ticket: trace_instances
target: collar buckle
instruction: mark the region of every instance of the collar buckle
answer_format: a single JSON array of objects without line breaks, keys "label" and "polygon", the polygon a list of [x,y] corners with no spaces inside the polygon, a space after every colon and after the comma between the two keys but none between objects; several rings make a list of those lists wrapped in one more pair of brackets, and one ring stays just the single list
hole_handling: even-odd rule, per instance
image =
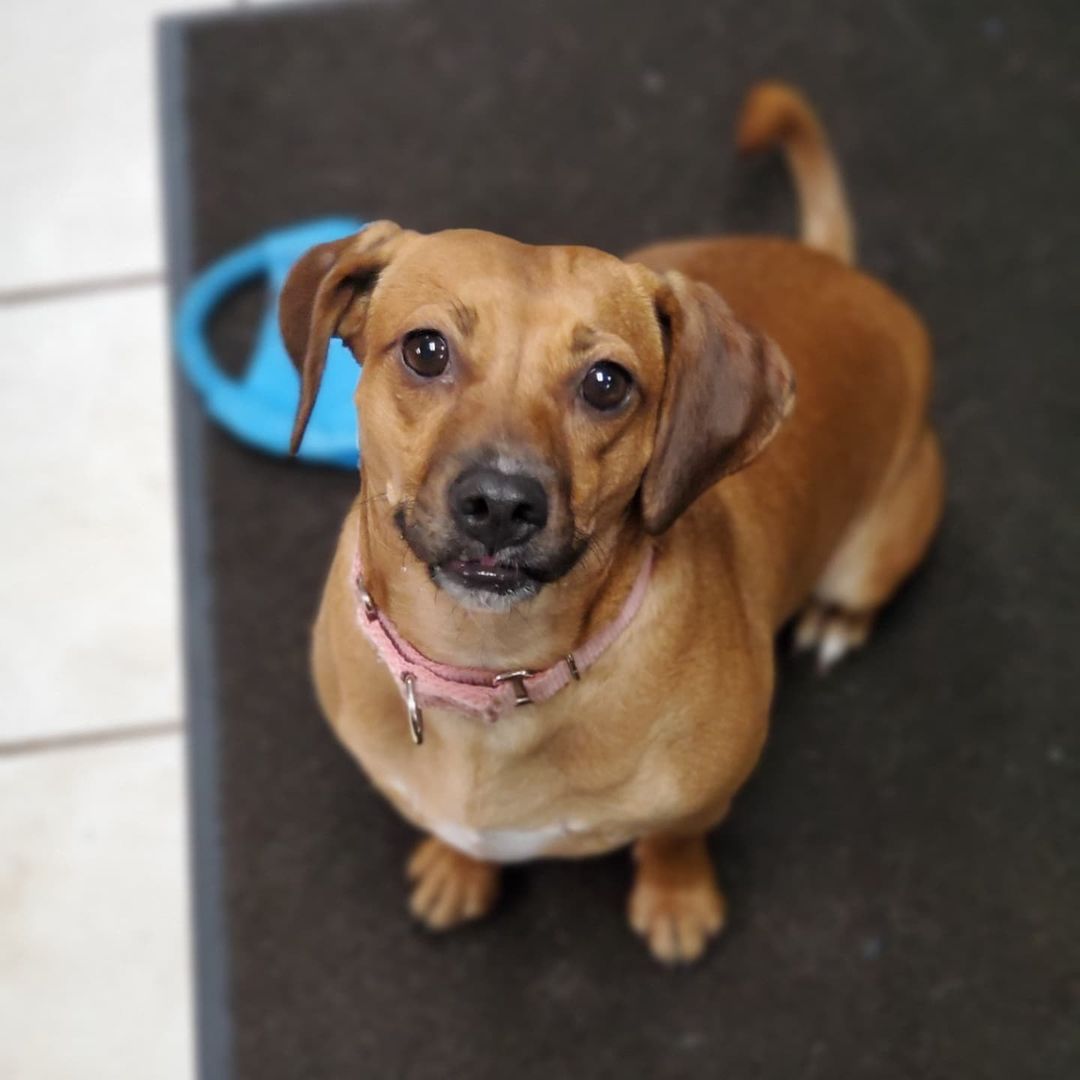
[{"label": "collar buckle", "polygon": [[525,681],[526,678],[533,676],[535,672],[529,669],[518,669],[499,673],[492,678],[492,687],[496,688],[506,682],[511,682],[515,695],[514,706],[520,706],[532,703]]}]

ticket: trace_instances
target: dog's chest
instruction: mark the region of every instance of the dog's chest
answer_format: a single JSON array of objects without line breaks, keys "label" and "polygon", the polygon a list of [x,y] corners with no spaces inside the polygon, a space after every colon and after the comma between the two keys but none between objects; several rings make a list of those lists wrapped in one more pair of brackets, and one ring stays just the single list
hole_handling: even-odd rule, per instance
[{"label": "dog's chest", "polygon": [[474,829],[448,821],[435,821],[429,824],[430,831],[452,847],[480,860],[503,863],[529,860],[552,852],[553,848],[575,835],[575,828],[587,835],[590,831],[584,823],[558,822],[532,828],[508,829]]},{"label": "dog's chest", "polygon": [[640,831],[640,780],[634,761],[627,764],[624,782],[615,787],[593,784],[591,778],[568,768],[520,723],[517,730],[508,730],[514,719],[502,721],[494,728],[478,729],[476,720],[434,716],[426,743],[368,769],[378,785],[404,816],[458,850],[477,859],[502,863],[522,861],[544,856],[578,856],[603,852],[626,844]]},{"label": "dog's chest", "polygon": [[398,779],[390,782],[392,800],[404,816],[456,849],[476,859],[500,863],[525,861],[545,856],[576,856],[600,853],[625,844],[633,838],[634,830],[616,820],[602,818],[598,812],[576,800],[573,806],[560,806],[561,799],[553,799],[548,807],[533,806],[526,812],[519,811],[505,817],[495,805],[482,810],[476,799],[431,800]]}]

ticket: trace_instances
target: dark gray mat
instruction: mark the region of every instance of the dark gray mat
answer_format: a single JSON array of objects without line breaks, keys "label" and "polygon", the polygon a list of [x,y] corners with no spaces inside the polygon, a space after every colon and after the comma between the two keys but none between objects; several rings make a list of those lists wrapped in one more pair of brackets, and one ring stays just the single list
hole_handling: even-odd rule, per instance
[{"label": "dark gray mat", "polygon": [[[930,562],[883,622],[870,649],[824,682],[787,663],[765,762],[713,844],[734,911],[729,934],[698,969],[670,974],[655,967],[624,925],[625,857],[512,871],[500,911],[488,924],[436,941],[408,923],[401,867],[413,836],[367,787],[317,716],[306,675],[306,633],[353,477],[258,458],[208,427],[179,388],[203,1070],[210,1078],[479,1077],[1062,1077],[1080,1075],[1080,830],[1077,631],[1080,225],[1076,212],[1079,24],[1072,4],[825,3],[412,0],[172,24],[162,36],[173,282],[178,288],[194,268],[266,228],[332,211],[391,217],[419,229],[471,224],[538,241],[577,241],[621,251],[666,234],[792,228],[792,199],[777,163],[737,164],[729,135],[742,90],[756,77],[778,74],[805,87],[825,117],[847,171],[861,235],[861,261],[909,296],[932,326],[940,358],[936,410],[952,475],[947,520]],[[222,344],[238,350],[248,319],[242,304],[221,319]]]}]

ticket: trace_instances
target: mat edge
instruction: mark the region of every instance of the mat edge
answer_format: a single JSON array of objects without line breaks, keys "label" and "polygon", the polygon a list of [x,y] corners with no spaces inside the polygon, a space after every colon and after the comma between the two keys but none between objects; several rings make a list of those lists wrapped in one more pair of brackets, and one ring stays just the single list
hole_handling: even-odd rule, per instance
[{"label": "mat edge", "polygon": [[[228,940],[224,900],[223,853],[218,801],[220,768],[218,759],[213,620],[213,591],[208,573],[210,537],[204,497],[206,423],[193,390],[184,379],[170,342],[169,355],[175,464],[177,528],[179,532],[186,766],[188,868],[191,882],[189,903],[196,1073],[202,1080],[228,1080],[232,1073],[231,1018],[228,995]],[[188,181],[188,143],[185,122],[187,34],[193,23],[189,17],[170,16],[159,19],[155,26],[159,135],[158,151],[162,180],[169,327],[177,304],[194,271],[191,192]]]}]

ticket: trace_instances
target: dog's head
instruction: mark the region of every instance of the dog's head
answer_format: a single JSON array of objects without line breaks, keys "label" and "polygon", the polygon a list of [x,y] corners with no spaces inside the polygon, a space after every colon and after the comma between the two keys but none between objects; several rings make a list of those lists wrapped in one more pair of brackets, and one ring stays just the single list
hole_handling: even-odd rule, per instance
[{"label": "dog's head", "polygon": [[660,534],[712,483],[747,464],[770,441],[793,397],[791,371],[775,344],[737,321],[715,290],[675,273],[661,274],[590,248],[528,246],[491,233],[459,229],[425,236],[379,221],[353,237],[314,248],[293,268],[281,299],[281,325],[287,347],[302,376],[302,395],[292,445],[298,448],[317,392],[329,341],[340,336],[365,369],[357,394],[366,497],[385,500],[386,513],[437,584],[458,601],[475,608],[504,610],[571,572],[590,545],[605,550],[625,527]]}]

